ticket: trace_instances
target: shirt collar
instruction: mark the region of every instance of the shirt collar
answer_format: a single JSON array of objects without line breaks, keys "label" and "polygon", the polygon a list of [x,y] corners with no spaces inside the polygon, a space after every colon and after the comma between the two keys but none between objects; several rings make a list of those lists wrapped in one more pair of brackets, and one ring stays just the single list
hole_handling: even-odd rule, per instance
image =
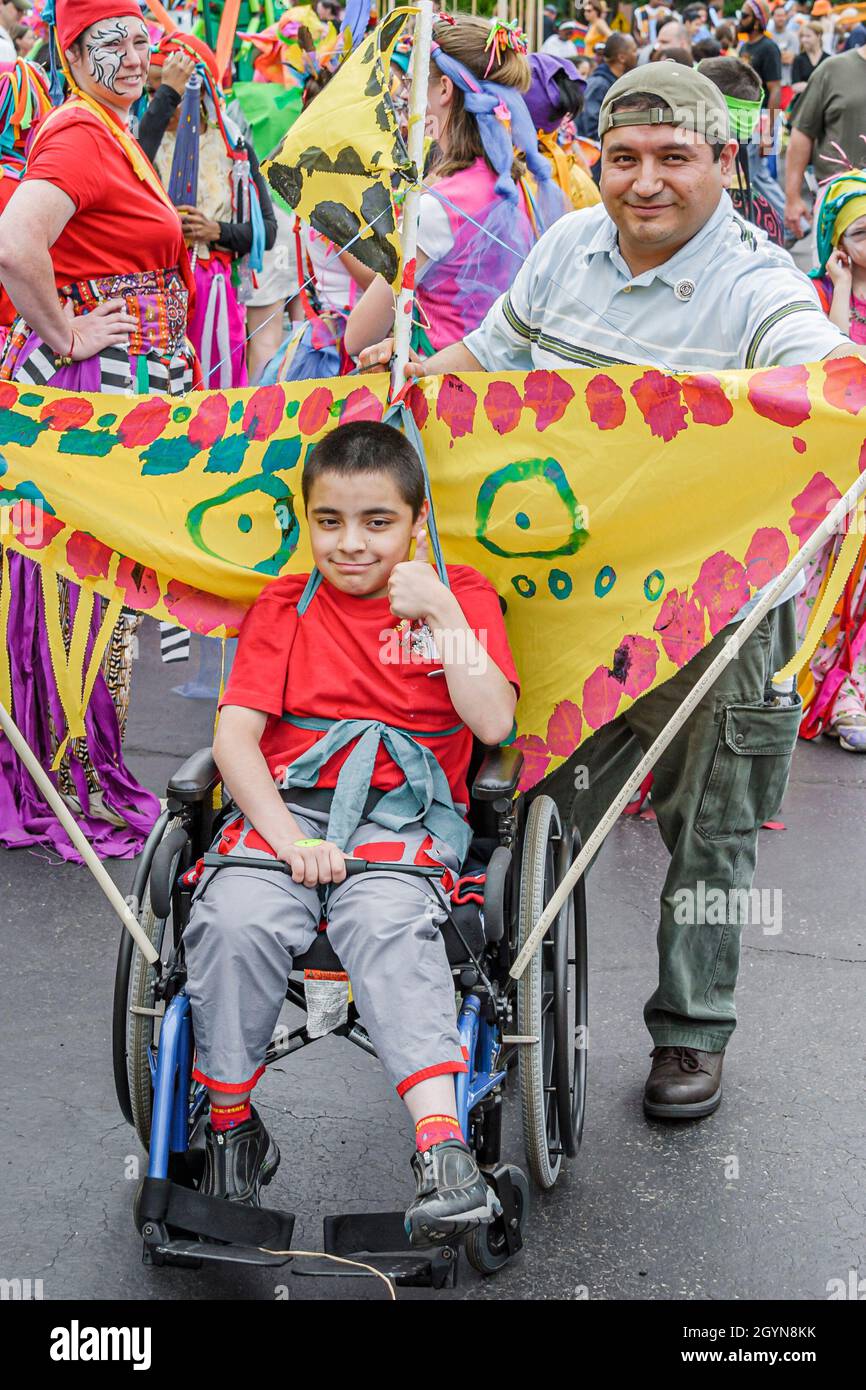
[{"label": "shirt collar", "polygon": [[632,276],[619,250],[616,226],[607,214],[586,247],[587,258],[599,253],[606,254],[620,274],[631,282],[647,286],[656,277],[672,287],[684,278],[696,278],[713,260],[712,245],[722,227],[727,223],[734,210],[728,193],[723,192],[716,209],[704,225],[672,258],[656,267],[637,276]]}]

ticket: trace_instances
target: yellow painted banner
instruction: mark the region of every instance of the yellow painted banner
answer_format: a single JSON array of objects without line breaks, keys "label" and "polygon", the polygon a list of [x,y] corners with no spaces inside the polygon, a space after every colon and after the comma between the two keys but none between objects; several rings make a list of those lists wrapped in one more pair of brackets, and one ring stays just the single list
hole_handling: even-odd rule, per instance
[{"label": "yellow painted banner", "polygon": [[[808,367],[677,377],[639,368],[432,377],[408,396],[422,435],[445,558],[484,571],[507,602],[506,622],[524,687],[517,717],[529,782],[536,780],[591,733],[682,666],[784,565],[866,465],[866,362],[852,357]],[[202,633],[234,636],[248,606],[269,578],[311,567],[299,487],[306,451],[341,421],[382,418],[388,389],[386,377],[354,377],[229,392],[195,392],[183,398],[79,395],[0,384],[0,497],[3,542],[97,593]]]}]

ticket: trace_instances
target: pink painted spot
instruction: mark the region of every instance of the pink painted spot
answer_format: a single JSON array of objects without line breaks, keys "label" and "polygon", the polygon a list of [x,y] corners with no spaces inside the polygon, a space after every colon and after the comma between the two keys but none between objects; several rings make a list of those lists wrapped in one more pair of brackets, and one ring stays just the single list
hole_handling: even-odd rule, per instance
[{"label": "pink painted spot", "polygon": [[69,429],[81,428],[86,425],[93,415],[93,405],[85,399],[78,397],[64,397],[46,404],[40,413],[40,420],[48,424],[50,429],[62,432]]},{"label": "pink painted spot", "polygon": [[522,791],[527,790],[543,778],[546,773],[550,760],[550,753],[543,739],[537,735],[521,735],[515,739],[514,746],[520,749],[524,756],[524,765],[519,786]]},{"label": "pink painted spot", "polygon": [[792,444],[796,452],[802,455],[807,451],[807,444],[805,440],[797,436],[793,436],[792,440]]},{"label": "pink painted spot", "polygon": [[673,588],[665,597],[653,629],[659,633],[666,655],[678,667],[683,666],[703,648],[706,620],[701,604]]},{"label": "pink painted spot", "polygon": [[364,420],[380,422],[383,412],[383,404],[368,387],[364,386],[351,392],[342,404],[340,416],[340,423],[346,423]]},{"label": "pink painted spot", "polygon": [[414,382],[405,394],[405,401],[414,418],[419,430],[424,428],[429,414],[429,407],[424,391]]},{"label": "pink painted spot", "polygon": [[126,448],[139,448],[153,443],[163,432],[169,420],[171,407],[168,401],[158,398],[147,398],[134,407],[130,413],[119,423],[117,430],[120,440]]},{"label": "pink painted spot", "polygon": [[524,403],[530,410],[535,411],[537,428],[540,432],[561,419],[574,396],[574,389],[559,373],[545,370],[538,370],[527,374],[524,385]]},{"label": "pink painted spot", "polygon": [[612,378],[604,374],[598,374],[591,379],[585,389],[585,397],[591,421],[600,430],[616,429],[623,424],[626,414],[626,405],[622,389]]},{"label": "pink painted spot", "polygon": [[814,475],[802,492],[792,499],[793,513],[788,522],[789,529],[798,537],[801,546],[805,541],[826,518],[828,513],[838,501],[841,495],[837,486],[824,474],[819,472]]},{"label": "pink painted spot", "polygon": [[599,666],[585,681],[582,694],[582,707],[585,720],[593,729],[598,729],[615,717],[624,689],[605,666]]},{"label": "pink painted spot", "polygon": [[243,416],[242,427],[244,432],[250,440],[261,441],[268,439],[277,429],[282,421],[285,404],[285,391],[280,385],[270,385],[257,388],[248,402]]},{"label": "pink painted spot", "polygon": [[615,651],[611,674],[622,682],[624,693],[631,698],[636,698],[651,686],[655,677],[659,656],[657,643],[652,639],[639,635],[628,635]]},{"label": "pink painted spot", "polygon": [[491,424],[498,434],[503,435],[514,429],[519,424],[523,403],[520,395],[513,383],[502,381],[493,381],[488,389],[484,402],[484,409]]},{"label": "pink painted spot", "polygon": [[682,389],[686,404],[696,424],[706,424],[712,426],[725,425],[733,416],[733,405],[726,395],[720,382],[715,376],[708,374],[686,376],[682,381]]},{"label": "pink painted spot", "polygon": [[751,374],[748,387],[748,399],[756,413],[779,424],[790,428],[800,425],[810,417],[811,407],[808,392],[809,375],[807,367],[802,364],[788,367],[779,367]]},{"label": "pink painted spot", "polygon": [[229,415],[229,406],[226,397],[220,393],[214,392],[205,396],[187,427],[188,438],[199,449],[210,449],[226,432]]},{"label": "pink painted spot", "polygon": [[693,588],[693,595],[706,609],[709,619],[710,633],[714,635],[727,625],[750,597],[750,591],[743,565],[723,550],[705,559]]},{"label": "pink painted spot", "polygon": [[687,426],[686,409],[682,402],[680,383],[675,379],[655,370],[649,370],[631,386],[630,390],[652,434],[668,442]]},{"label": "pink painted spot", "polygon": [[753,588],[759,588],[770,582],[784,568],[789,556],[788,541],[780,529],[771,527],[764,527],[755,531],[746,553],[746,576],[749,583]]},{"label": "pink painted spot", "polygon": [[472,432],[477,401],[476,394],[466,383],[455,376],[447,374],[440,385],[436,410],[437,418],[447,424],[451,434],[451,442]]},{"label": "pink painted spot", "polygon": [[198,633],[207,634],[224,625],[227,630],[239,628],[246,611],[243,606],[220,596],[211,594],[176,580],[171,580],[166,587],[164,598],[165,607],[177,620],[180,625]]},{"label": "pink painted spot", "polygon": [[65,528],[65,523],[28,500],[19,500],[10,507],[9,518],[13,534],[17,541],[31,550],[39,550],[48,546]]},{"label": "pink painted spot", "polygon": [[580,706],[570,700],[563,700],[556,705],[550,717],[547,730],[547,744],[551,754],[568,757],[580,744],[582,734],[583,722]]},{"label": "pink painted spot", "polygon": [[80,579],[95,578],[106,578],[113,550],[88,533],[75,530],[67,541],[66,548],[67,561]]},{"label": "pink painted spot", "polygon": [[403,269],[402,288],[407,289],[414,289],[417,263],[415,258],[410,258],[405,264]]},{"label": "pink painted spot", "polygon": [[866,403],[866,363],[860,357],[853,357],[833,359],[823,363],[825,377],[823,391],[825,400],[831,405],[852,415],[857,415]]},{"label": "pink painted spot", "polygon": [[2,382],[0,385],[0,409],[10,409],[17,403],[18,395],[17,388],[10,383]]},{"label": "pink painted spot", "polygon": [[124,589],[124,602],[137,610],[148,610],[154,607],[160,596],[159,585],[155,571],[128,557],[122,557],[119,563],[116,584]]},{"label": "pink painted spot", "polygon": [[322,430],[328,421],[333,400],[332,391],[326,387],[316,387],[306,398],[301,406],[298,416],[298,425],[300,432],[306,435],[313,435]]}]

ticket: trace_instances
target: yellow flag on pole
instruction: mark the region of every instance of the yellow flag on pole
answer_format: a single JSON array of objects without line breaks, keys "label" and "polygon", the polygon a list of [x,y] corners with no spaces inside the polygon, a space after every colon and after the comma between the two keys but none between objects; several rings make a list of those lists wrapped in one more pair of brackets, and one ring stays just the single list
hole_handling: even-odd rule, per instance
[{"label": "yellow flag on pole", "polygon": [[270,184],[300,216],[341,250],[347,248],[368,268],[384,276],[395,289],[400,285],[402,265],[392,178],[394,173],[410,181],[417,176],[401,134],[389,92],[388,70],[391,54],[414,8],[394,9],[358,46],[330,82],[292,126],[278,154],[263,167]]}]

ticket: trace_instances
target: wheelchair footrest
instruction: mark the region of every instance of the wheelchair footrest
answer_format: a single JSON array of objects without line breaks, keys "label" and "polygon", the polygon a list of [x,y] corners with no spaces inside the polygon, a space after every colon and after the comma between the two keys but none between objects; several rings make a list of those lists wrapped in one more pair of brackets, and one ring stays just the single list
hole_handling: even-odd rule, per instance
[{"label": "wheelchair footrest", "polygon": [[[425,1250],[416,1249],[411,1246],[403,1225],[404,1212],[381,1212],[327,1216],[323,1223],[323,1252],[341,1259],[368,1265],[401,1287],[454,1287],[460,1253],[456,1245],[445,1245]],[[313,1277],[342,1276],[376,1277],[368,1271],[327,1260],[307,1261],[299,1258],[292,1265],[293,1274]]]},{"label": "wheelchair footrest", "polygon": [[[282,1253],[290,1248],[295,1219],[293,1214],[274,1209],[252,1207],[203,1194],[168,1180],[147,1177],[144,1181],[136,1209],[137,1222],[146,1246],[161,1255],[230,1260],[246,1263],[281,1264],[289,1257]],[[221,1242],[217,1246],[208,1245],[210,1241]]]}]

